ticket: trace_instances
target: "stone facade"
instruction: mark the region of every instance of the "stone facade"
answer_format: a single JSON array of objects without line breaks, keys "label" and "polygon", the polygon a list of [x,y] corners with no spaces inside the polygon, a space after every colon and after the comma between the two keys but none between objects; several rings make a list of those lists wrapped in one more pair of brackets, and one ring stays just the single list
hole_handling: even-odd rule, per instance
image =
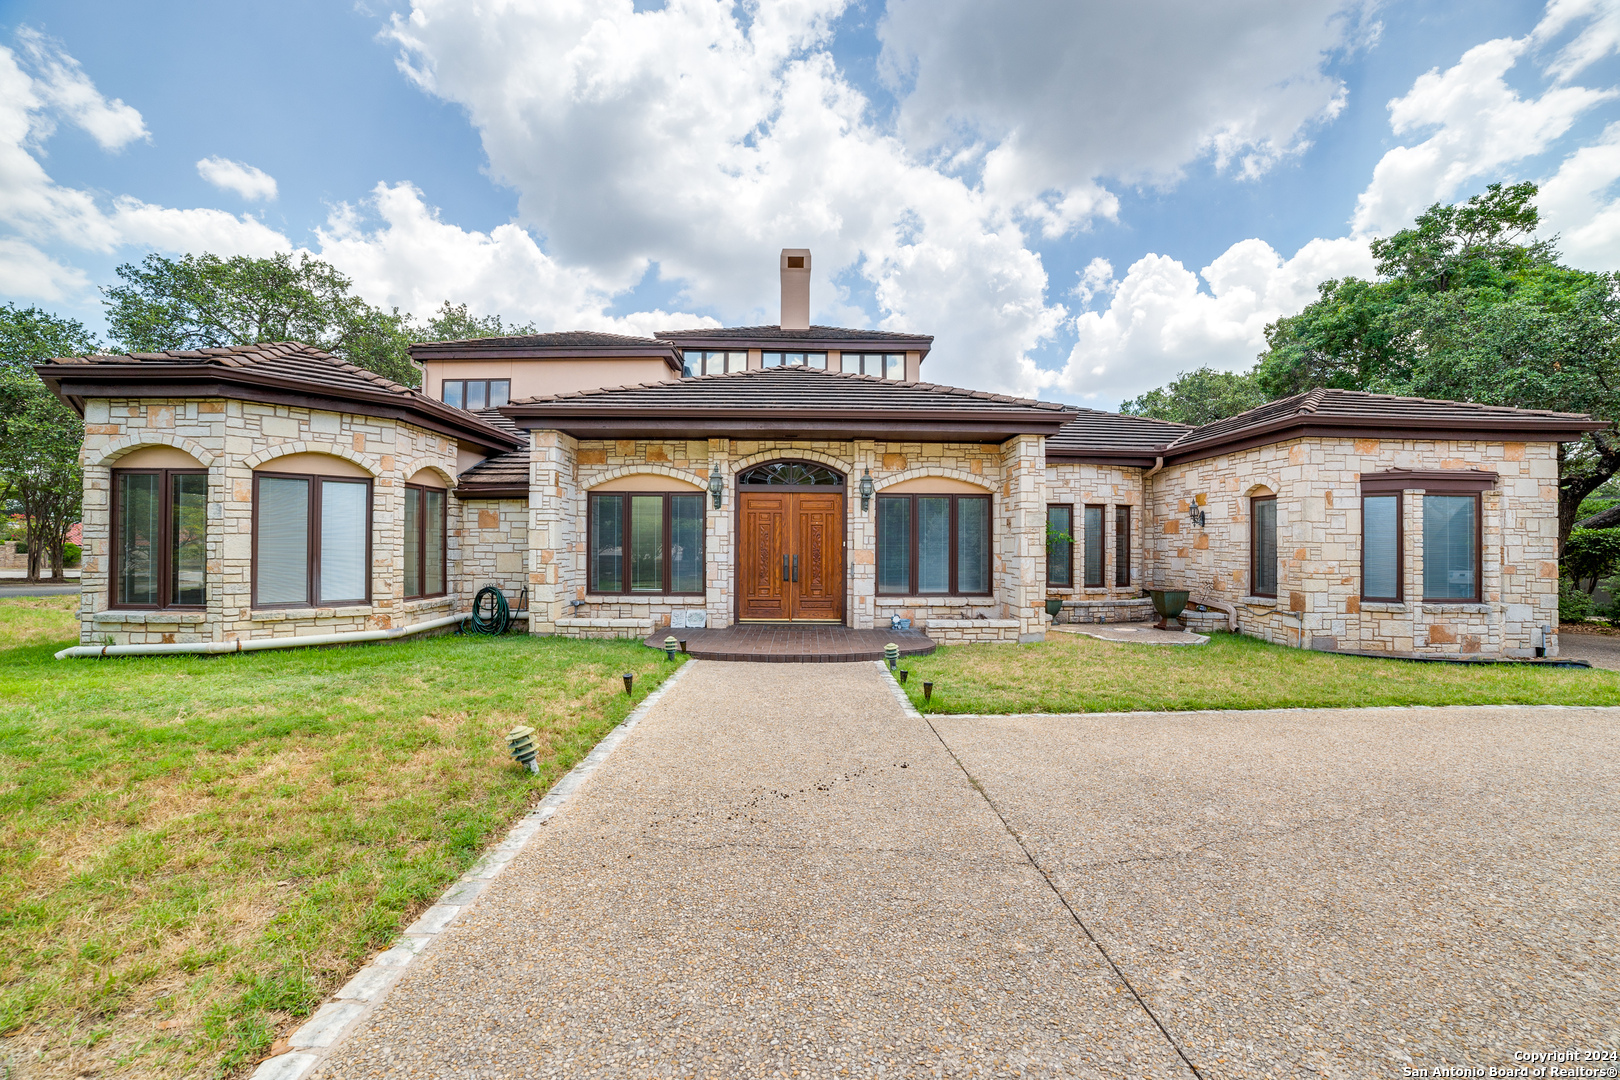
[{"label": "stone facade", "polygon": [[[1076,617],[1074,621],[1119,621],[1105,616],[1115,605],[1085,606],[1096,603],[1140,597],[1143,584],[1144,548],[1144,490],[1143,469],[1089,464],[1061,463],[1045,467],[1046,504],[1072,504],[1075,517],[1074,585],[1066,587],[1047,585],[1046,596],[1066,600],[1065,612],[1103,613],[1104,619]],[[1083,573],[1083,511],[1088,504],[1104,506],[1103,586],[1085,587]],[[1130,508],[1129,565],[1129,585],[1116,585],[1117,506]]]},{"label": "stone facade", "polygon": [[[1166,468],[1148,482],[1148,563],[1153,585],[1181,588],[1237,606],[1239,631],[1277,643],[1310,648],[1400,653],[1530,656],[1542,642],[1540,627],[1551,626],[1546,655],[1556,655],[1557,601],[1557,445],[1534,443],[1308,437],[1271,444]],[[1359,474],[1401,470],[1457,470],[1479,469],[1500,474],[1496,486],[1482,494],[1482,604],[1422,602],[1422,491],[1409,489],[1402,498],[1404,573],[1402,604],[1361,601]],[[1277,495],[1278,585],[1275,600],[1249,594],[1250,497],[1263,489]],[[1200,629],[1224,625],[1225,615],[1213,611],[1192,617]],[[1189,520],[1195,504],[1207,517],[1203,528]]]},{"label": "stone facade", "polygon": [[452,499],[449,512],[452,518],[450,530],[456,537],[454,546],[460,553],[461,590],[471,597],[487,584],[501,588],[515,611],[529,584],[529,515],[526,500],[512,498],[496,499],[473,498],[463,501]]},{"label": "stone facade", "polygon": [[[447,486],[456,483],[456,442],[406,423],[384,418],[224,399],[176,398],[171,399],[91,399],[85,406],[86,438],[81,454],[85,475],[83,569],[80,619],[83,644],[144,644],[219,641],[385,629],[426,621],[467,606],[460,590],[468,578],[460,567],[460,535],[449,528],[448,596],[407,602],[403,597],[403,505],[405,480],[424,468],[433,469]],[[254,611],[251,602],[252,516],[252,472],[288,454],[322,453],[357,465],[373,479],[371,602],[352,606]],[[170,446],[191,455],[208,473],[207,607],[205,611],[109,610],[111,473],[123,456],[147,446]]]},{"label": "stone facade", "polygon": [[[845,619],[859,629],[885,625],[894,614],[912,620],[915,628],[966,635],[962,640],[1016,640],[1040,634],[1044,621],[1040,591],[1044,576],[1044,504],[1041,493],[1042,440],[1028,436],[1005,444],[891,443],[867,440],[768,442],[729,439],[577,441],[562,433],[534,431],[531,474],[530,586],[537,600],[530,632],[584,635],[638,636],[669,625],[673,616],[701,608],[710,627],[730,626],[736,619],[735,571],[736,475],[758,464],[781,459],[808,460],[829,466],[845,474],[846,544]],[[726,489],[721,509],[706,499],[705,555],[707,588],[704,597],[595,595],[588,593],[585,535],[587,493],[599,485],[638,474],[684,482],[704,492],[716,468]],[[858,482],[869,470],[877,493],[899,484],[936,478],[979,486],[992,496],[992,597],[877,596],[874,509],[861,510]],[[972,622],[971,633],[952,628],[960,622]]]}]

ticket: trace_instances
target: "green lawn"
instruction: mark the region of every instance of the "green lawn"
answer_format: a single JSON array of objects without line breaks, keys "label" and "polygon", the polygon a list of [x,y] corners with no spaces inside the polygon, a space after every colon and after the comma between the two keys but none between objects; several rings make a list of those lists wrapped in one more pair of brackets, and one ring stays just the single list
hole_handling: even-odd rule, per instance
[{"label": "green lawn", "polygon": [[[0,601],[0,1075],[211,1076],[242,1074],[283,1034],[400,931],[631,708],[619,675],[635,671],[637,702],[675,668],[639,643],[443,637],[375,645],[220,656],[54,661],[51,654],[74,638],[73,596]],[[509,760],[502,735],[517,722],[538,728],[542,771],[532,777]]]},{"label": "green lawn", "polygon": [[[1297,707],[1504,704],[1620,705],[1620,674],[1598,670],[1511,665],[1430,664],[1332,655],[1272,645],[1248,637],[1217,632],[1206,646],[1153,646],[1111,643],[1078,635],[1051,633],[1047,642],[1028,646],[986,645],[944,647],[928,657],[908,658],[902,665],[910,671],[906,691],[919,710],[961,714],[1058,713]],[[932,703],[924,703],[922,682],[934,682]]]}]

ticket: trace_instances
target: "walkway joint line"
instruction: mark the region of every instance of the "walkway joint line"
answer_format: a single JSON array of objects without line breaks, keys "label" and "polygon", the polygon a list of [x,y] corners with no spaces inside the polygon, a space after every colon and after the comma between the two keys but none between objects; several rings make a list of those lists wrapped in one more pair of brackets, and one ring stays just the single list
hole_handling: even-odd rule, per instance
[{"label": "walkway joint line", "polygon": [[1078,913],[1044,867],[1040,865],[1027,845],[1012,827],[999,807],[980,783],[975,779],[929,718],[922,717],[941,745],[945,749],[974,790],[978,792],[1000,821],[1004,829],[1019,847],[1029,863],[1037,872],[1117,977],[1161,1033],[1177,1055],[1198,1080],[1205,1080],[1204,1075],[1190,1059],[1179,1044]]}]

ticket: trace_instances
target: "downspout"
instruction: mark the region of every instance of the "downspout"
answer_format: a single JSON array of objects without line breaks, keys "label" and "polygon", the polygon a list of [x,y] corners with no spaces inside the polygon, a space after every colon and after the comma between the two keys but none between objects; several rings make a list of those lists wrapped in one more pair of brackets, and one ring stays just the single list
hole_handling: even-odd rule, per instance
[{"label": "downspout", "polygon": [[392,640],[459,623],[467,619],[469,614],[447,616],[399,628],[279,638],[271,638],[226,642],[85,646],[70,647],[54,654],[55,659],[129,656],[188,654],[219,654],[339,644]]}]

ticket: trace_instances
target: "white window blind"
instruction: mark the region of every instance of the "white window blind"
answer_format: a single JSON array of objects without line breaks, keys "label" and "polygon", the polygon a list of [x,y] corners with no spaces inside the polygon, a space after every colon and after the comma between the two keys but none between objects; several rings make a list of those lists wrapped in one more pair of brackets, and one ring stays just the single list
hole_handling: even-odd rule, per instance
[{"label": "white window blind", "polygon": [[308,603],[309,479],[261,477],[258,482],[256,566],[255,570],[256,602],[262,605]]},{"label": "white window blind", "polygon": [[321,484],[320,601],[324,605],[347,600],[362,601],[366,598],[366,560],[368,484],[324,479]]},{"label": "white window blind", "polygon": [[1398,574],[1398,495],[1363,497],[1363,563],[1364,567],[1363,597],[1394,600],[1400,597]]}]

